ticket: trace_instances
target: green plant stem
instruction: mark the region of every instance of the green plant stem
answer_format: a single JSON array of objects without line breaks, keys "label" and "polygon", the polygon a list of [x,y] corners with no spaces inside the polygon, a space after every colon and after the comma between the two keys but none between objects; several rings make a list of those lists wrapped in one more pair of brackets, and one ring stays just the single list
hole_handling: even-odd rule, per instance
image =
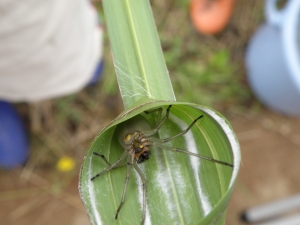
[{"label": "green plant stem", "polygon": [[113,58],[119,86],[125,109],[127,109],[139,100],[145,97],[160,100],[164,100],[175,101],[175,97],[170,80],[161,48],[156,29],[149,2],[148,0],[103,0],[104,10],[112,50]]}]

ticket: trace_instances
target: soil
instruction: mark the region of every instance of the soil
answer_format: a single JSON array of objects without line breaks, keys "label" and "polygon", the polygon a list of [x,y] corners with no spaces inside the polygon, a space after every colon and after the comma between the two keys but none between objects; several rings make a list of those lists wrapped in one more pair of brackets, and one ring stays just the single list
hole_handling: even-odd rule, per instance
[{"label": "soil", "polygon": [[233,225],[245,224],[240,219],[241,214],[247,209],[253,207],[291,196],[299,193],[300,187],[300,181],[299,176],[300,166],[298,162],[300,155],[300,118],[289,118],[265,110],[265,111],[258,116],[249,118],[239,116],[231,119],[231,122],[237,134],[241,146],[242,156],[242,162],[238,178],[235,187],[227,212],[226,224]]}]

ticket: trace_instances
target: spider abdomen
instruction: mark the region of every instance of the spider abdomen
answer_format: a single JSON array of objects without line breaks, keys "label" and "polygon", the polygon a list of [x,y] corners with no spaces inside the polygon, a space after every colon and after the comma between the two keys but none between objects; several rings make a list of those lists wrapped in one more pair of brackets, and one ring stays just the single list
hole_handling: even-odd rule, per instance
[{"label": "spider abdomen", "polygon": [[149,159],[151,153],[150,150],[148,151],[144,151],[139,157],[138,159],[137,157],[137,163],[141,163]]}]

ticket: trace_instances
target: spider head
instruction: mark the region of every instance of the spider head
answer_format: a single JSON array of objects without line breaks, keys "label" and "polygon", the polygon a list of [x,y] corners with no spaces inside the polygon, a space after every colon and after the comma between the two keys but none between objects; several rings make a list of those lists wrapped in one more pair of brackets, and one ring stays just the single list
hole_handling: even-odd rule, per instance
[{"label": "spider head", "polygon": [[126,134],[123,140],[123,147],[124,145],[130,148],[138,148],[139,146],[139,140],[140,132],[136,131],[135,132],[129,133]]}]

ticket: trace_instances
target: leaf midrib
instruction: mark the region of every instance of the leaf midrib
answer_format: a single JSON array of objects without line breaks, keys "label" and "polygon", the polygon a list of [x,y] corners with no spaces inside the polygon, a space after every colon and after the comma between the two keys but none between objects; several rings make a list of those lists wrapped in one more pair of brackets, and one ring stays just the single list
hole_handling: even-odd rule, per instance
[{"label": "leaf midrib", "polygon": [[[151,94],[149,86],[149,81],[148,81],[144,63],[142,59],[142,57],[140,45],[139,41],[137,37],[137,32],[134,25],[134,20],[133,20],[131,8],[129,2],[131,0],[127,0],[123,1],[125,2],[127,14],[128,21],[132,36],[134,48],[136,52],[137,56],[138,64],[140,72],[140,74],[144,81],[145,86],[144,87],[146,91],[146,92],[151,98]],[[139,84],[142,85],[142,83]]]}]

